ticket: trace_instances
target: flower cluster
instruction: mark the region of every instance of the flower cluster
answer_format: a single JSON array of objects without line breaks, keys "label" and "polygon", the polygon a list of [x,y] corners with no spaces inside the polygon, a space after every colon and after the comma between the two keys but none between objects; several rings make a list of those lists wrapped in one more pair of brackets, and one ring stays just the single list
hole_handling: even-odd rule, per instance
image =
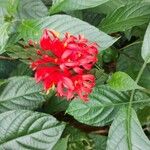
[{"label": "flower cluster", "polygon": [[31,63],[31,66],[34,71],[35,69],[35,78],[37,82],[38,82],[42,81],[44,86],[44,90],[48,91],[54,86],[56,87],[56,91],[58,96],[65,96],[69,100],[78,95],[82,100],[87,101],[89,93],[91,93],[92,89],[95,84],[95,79],[93,75],[88,73],[88,72],[93,66],[96,63],[97,59],[96,55],[98,54],[97,45],[96,43],[89,43],[89,41],[82,36],[81,35],[77,36],[70,35],[69,33],[66,33],[64,37],[60,39],[58,34],[56,31],[45,29],[41,38],[39,47],[40,47],[37,51],[39,58]]}]

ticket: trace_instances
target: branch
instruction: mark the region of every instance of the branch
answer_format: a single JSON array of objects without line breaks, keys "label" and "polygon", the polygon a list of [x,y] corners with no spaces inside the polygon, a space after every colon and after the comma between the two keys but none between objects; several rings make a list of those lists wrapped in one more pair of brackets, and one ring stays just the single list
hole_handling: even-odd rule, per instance
[{"label": "branch", "polygon": [[4,56],[0,56],[0,60],[17,60],[14,58]]}]

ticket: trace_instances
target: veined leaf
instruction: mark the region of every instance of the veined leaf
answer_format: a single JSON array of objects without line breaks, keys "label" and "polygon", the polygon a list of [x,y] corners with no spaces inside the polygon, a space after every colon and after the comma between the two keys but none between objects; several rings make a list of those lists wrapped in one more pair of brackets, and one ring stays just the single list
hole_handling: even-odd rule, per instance
[{"label": "veined leaf", "polygon": [[20,0],[18,8],[18,14],[19,18],[24,19],[34,19],[44,17],[48,15],[48,10],[46,6],[45,6],[41,0]]},{"label": "veined leaf", "polygon": [[[104,85],[100,86],[96,86],[93,91],[90,95],[89,98],[89,102],[86,103],[81,101],[81,100],[76,99],[71,102],[66,112],[71,115],[80,122],[90,125],[95,126],[103,126],[109,124],[114,118],[116,114],[122,106],[123,107],[129,105],[129,101],[130,97],[129,93],[125,92],[119,92],[112,89]],[[137,107],[139,108],[143,102],[146,106],[150,101],[150,98],[146,95],[140,94],[142,93],[137,92],[134,97],[133,106]]]},{"label": "veined leaf", "polygon": [[43,150],[48,149],[46,150],[51,150],[56,143],[59,139],[64,129],[65,125],[59,122],[53,117],[49,115],[42,113],[34,112],[26,110],[13,110],[15,111],[10,111],[0,114],[0,149],[4,149],[27,150],[27,149],[34,150]]},{"label": "veined leaf", "polygon": [[145,62],[146,61],[148,63],[150,63],[150,22],[149,24],[146,31],[144,38],[142,49],[142,56]]},{"label": "veined leaf", "polygon": [[62,11],[78,10],[94,7],[100,5],[110,0],[91,0],[93,1],[89,0],[53,0],[53,3],[51,9],[50,7],[50,12],[51,14],[56,13]]},{"label": "veined leaf", "polygon": [[120,31],[124,31],[133,27],[134,26],[142,25],[143,24],[147,22],[149,22],[150,18],[150,3],[143,3],[137,2],[139,3],[135,3],[121,7],[116,10],[106,17],[100,24],[100,28],[101,30],[106,32],[109,33]]},{"label": "veined leaf", "polygon": [[[100,31],[95,27],[79,19],[66,15],[54,15],[54,16],[42,18],[41,20],[36,23],[32,21],[32,26],[28,21],[24,21],[20,28],[19,27],[19,32],[23,35],[23,39],[24,37],[27,41],[26,37],[28,37],[28,39],[34,38],[35,40],[39,40],[41,34],[42,33],[42,29],[47,28],[56,30],[56,31],[61,33],[61,37],[64,33],[68,32],[74,35],[82,34],[88,39],[92,42],[97,42],[99,45],[101,50],[105,49],[109,47],[115,42],[118,40],[108,35],[101,31]],[[39,33],[39,35],[37,36],[37,32]],[[37,31],[35,33],[35,28]],[[36,38],[38,37],[39,36],[39,38]],[[30,25],[30,29],[29,27]]]},{"label": "veined leaf", "polygon": [[115,72],[110,78],[108,81],[108,85],[115,90],[124,91],[132,90],[137,89],[143,89],[143,87],[138,86],[136,82],[127,74],[123,72],[122,72],[118,71],[120,72]]},{"label": "veined leaf", "polygon": [[40,93],[42,90],[42,89],[41,85],[36,84],[34,80],[35,79],[33,79],[29,77],[21,76],[23,77],[13,77],[9,79],[8,78],[8,82],[3,88],[3,86],[1,87],[0,100],[0,112],[3,112],[14,109],[27,109],[32,110],[37,108],[44,102],[44,98],[43,97]]},{"label": "veined leaf", "polygon": [[[131,128],[130,133],[131,131],[131,136],[128,135],[130,135],[127,130],[128,119],[127,110],[126,108],[120,110],[115,118],[115,119],[110,128],[107,142],[107,146],[106,150],[132,150],[149,150],[150,146],[150,142],[146,136],[145,135],[141,127],[140,122],[139,122],[136,114],[134,110],[132,108],[131,115],[131,122],[128,123],[131,123]],[[131,149],[128,147],[130,144]],[[131,141],[131,143],[128,142]]]}]

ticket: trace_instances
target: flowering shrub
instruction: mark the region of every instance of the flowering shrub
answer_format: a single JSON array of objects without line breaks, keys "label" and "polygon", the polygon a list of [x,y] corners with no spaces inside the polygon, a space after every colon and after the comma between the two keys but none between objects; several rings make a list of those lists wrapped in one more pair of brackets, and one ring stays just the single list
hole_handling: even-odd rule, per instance
[{"label": "flowering shrub", "polygon": [[95,150],[150,150],[150,145],[150,64],[150,0],[44,0],[1,0],[0,3],[0,150]]}]

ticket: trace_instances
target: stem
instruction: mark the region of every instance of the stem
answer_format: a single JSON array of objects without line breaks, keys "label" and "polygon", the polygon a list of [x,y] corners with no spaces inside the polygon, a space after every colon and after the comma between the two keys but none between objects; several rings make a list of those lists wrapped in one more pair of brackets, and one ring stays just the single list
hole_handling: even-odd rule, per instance
[{"label": "stem", "polygon": [[4,56],[0,56],[0,60],[16,60],[13,58]]},{"label": "stem", "polygon": [[139,72],[135,82],[138,83],[145,68],[147,64],[147,62],[144,62],[143,66],[142,66],[140,71]]},{"label": "stem", "polygon": [[[129,150],[132,150],[132,146],[130,145],[132,145],[131,140],[131,115],[132,111],[131,113],[132,109],[132,104],[134,96],[135,90],[132,90],[129,103],[127,115],[128,119],[127,117],[127,125],[128,139],[128,146]],[[147,61],[146,63],[145,61],[139,72],[135,81],[137,83],[138,83],[146,66],[147,65]]]}]

